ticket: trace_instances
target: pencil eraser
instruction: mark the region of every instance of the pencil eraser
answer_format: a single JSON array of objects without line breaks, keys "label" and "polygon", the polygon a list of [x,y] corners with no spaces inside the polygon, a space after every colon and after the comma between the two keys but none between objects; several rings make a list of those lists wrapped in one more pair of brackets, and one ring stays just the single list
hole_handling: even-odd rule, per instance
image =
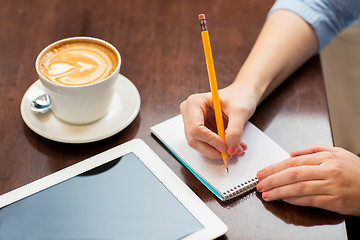
[{"label": "pencil eraser", "polygon": [[204,20],[205,18],[205,14],[199,14],[199,20]]}]

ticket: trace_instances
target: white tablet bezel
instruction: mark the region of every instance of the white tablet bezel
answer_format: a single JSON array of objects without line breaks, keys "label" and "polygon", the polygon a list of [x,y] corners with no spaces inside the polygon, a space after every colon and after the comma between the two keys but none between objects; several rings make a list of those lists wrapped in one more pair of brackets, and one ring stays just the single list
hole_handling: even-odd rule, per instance
[{"label": "white tablet bezel", "polygon": [[226,233],[228,228],[207,206],[157,155],[152,150],[143,140],[135,139],[130,141],[68,167],[35,181],[0,196],[0,208],[8,205],[47,188],[71,178],[110,161],[131,152],[135,154],[143,163],[160,181],[184,206],[205,228],[188,236],[183,239],[213,239]]}]

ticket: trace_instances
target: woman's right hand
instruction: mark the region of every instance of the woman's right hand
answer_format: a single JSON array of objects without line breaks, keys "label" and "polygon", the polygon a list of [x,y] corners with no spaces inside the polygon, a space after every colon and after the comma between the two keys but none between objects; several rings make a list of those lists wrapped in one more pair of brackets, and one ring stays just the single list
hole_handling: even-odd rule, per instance
[{"label": "woman's right hand", "polygon": [[223,114],[224,121],[227,125],[225,129],[225,143],[216,132],[216,126],[212,100],[211,93],[207,93],[193,94],[186,100],[181,103],[180,108],[183,118],[186,138],[189,145],[202,154],[213,159],[221,159],[221,152],[227,151],[230,156],[235,155],[240,155],[246,148],[246,144],[241,142],[241,138],[245,124],[254,112],[260,97],[254,93],[247,87],[239,81],[235,81],[233,84],[219,91],[219,95]]},{"label": "woman's right hand", "polygon": [[302,64],[314,54],[318,48],[318,43],[316,34],[312,27],[303,19],[293,12],[286,10],[277,10],[268,17],[264,26],[255,44],[246,60],[242,66],[240,71],[233,84],[219,91],[220,99],[224,118],[229,121],[225,133],[225,143],[219,136],[209,129],[210,124],[215,126],[212,105],[211,93],[197,94],[192,95],[180,105],[185,127],[185,134],[189,145],[207,157],[215,159],[221,158],[220,152],[227,149],[228,155],[241,154],[243,146],[240,142],[243,130],[245,124],[254,112],[257,105],[260,101],[260,98],[264,98],[269,94]]}]

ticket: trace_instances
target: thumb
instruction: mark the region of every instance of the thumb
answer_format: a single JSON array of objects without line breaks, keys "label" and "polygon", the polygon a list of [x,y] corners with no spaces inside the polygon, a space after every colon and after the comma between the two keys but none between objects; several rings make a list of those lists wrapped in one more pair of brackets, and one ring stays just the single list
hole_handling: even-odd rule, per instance
[{"label": "thumb", "polygon": [[245,125],[247,121],[242,114],[235,114],[237,113],[227,116],[229,117],[228,124],[227,128],[225,132],[225,140],[227,148],[227,151],[229,155],[235,155],[240,149],[242,153],[242,150],[240,144],[243,131]]}]

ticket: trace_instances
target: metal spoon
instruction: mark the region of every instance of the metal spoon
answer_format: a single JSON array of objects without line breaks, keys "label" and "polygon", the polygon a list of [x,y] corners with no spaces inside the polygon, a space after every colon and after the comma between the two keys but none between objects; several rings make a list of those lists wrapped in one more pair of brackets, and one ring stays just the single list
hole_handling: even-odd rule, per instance
[{"label": "metal spoon", "polygon": [[37,114],[42,114],[47,112],[50,111],[52,106],[50,98],[46,93],[35,98],[31,103],[31,107],[30,107],[33,112]]}]

